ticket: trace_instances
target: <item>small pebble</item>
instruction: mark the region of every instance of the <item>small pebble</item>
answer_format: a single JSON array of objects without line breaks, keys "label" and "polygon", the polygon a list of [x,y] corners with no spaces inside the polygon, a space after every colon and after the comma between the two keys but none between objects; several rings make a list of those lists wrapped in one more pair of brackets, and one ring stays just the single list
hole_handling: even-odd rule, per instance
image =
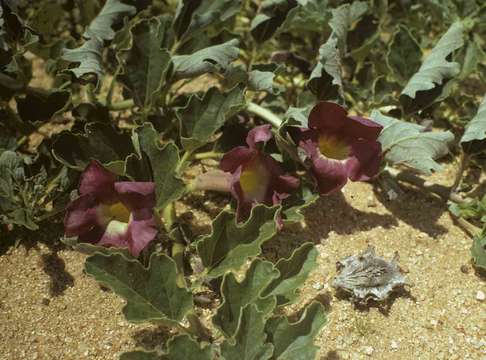
[{"label": "small pebble", "polygon": [[484,301],[486,298],[486,294],[482,291],[477,291],[476,295],[476,299],[479,301]]},{"label": "small pebble", "polygon": [[469,272],[469,267],[466,265],[462,265],[460,268],[461,272],[465,274],[468,274]]},{"label": "small pebble", "polygon": [[371,356],[372,355],[374,351],[373,347],[369,346],[364,346],[362,350],[364,354],[369,355],[367,356]]},{"label": "small pebble", "polygon": [[398,348],[398,344],[394,339],[393,341],[392,339],[391,344],[390,346],[392,350],[397,350]]},{"label": "small pebble", "polygon": [[318,282],[315,283],[311,286],[316,290],[321,290],[323,287],[322,283]]}]

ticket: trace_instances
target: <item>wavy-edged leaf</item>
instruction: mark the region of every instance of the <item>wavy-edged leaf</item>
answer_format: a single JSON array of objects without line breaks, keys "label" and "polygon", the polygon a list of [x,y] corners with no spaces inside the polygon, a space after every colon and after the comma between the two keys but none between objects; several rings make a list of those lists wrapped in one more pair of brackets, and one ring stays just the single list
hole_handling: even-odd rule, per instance
[{"label": "wavy-edged leaf", "polygon": [[206,269],[208,276],[213,278],[221,276],[227,272],[239,269],[246,261],[249,257],[258,256],[261,252],[261,245],[266,241],[270,239],[276,234],[277,230],[275,219],[278,207],[274,207],[270,208],[263,205],[253,207],[249,220],[241,224],[236,223],[235,214],[229,211],[223,211],[213,221],[211,234],[202,237],[197,243],[197,250]]},{"label": "wavy-edged leaf", "polygon": [[175,262],[164,254],[152,254],[147,268],[135,259],[129,259],[120,254],[116,253],[111,255],[96,254],[87,258],[85,265],[86,272],[97,280],[101,284],[110,288],[118,295],[125,299],[126,303],[123,309],[123,313],[128,321],[136,323],[148,321],[155,322],[177,322],[182,320],[187,313],[191,310],[193,305],[191,292],[184,288],[179,287],[176,280],[177,270]]},{"label": "wavy-edged leaf", "polygon": [[131,38],[131,47],[121,55],[124,59],[124,73],[119,77],[122,81],[131,91],[136,104],[141,107],[150,108],[156,105],[162,87],[165,82],[171,67],[171,56],[167,49],[168,43],[168,35],[170,20],[167,16],[160,16],[162,17],[146,19],[135,24],[130,30]]},{"label": "wavy-edged leaf", "polygon": [[457,62],[453,62],[448,60],[452,53],[463,46],[464,42],[464,25],[460,22],[455,22],[441,38],[425,59],[417,73],[413,75],[400,95],[400,101],[406,113],[414,112],[425,108],[433,103],[442,93],[442,89],[448,81],[460,73],[460,66]]},{"label": "wavy-edged leaf", "polygon": [[214,359],[212,352],[212,347],[208,346],[201,348],[197,342],[187,335],[179,335],[169,340],[167,350],[164,354],[156,351],[147,352],[143,351],[135,351],[122,354],[119,360],[210,360]]},{"label": "wavy-edged leaf", "polygon": [[319,349],[313,342],[319,332],[325,324],[327,320],[324,308],[319,302],[314,302],[307,306],[300,319],[294,323],[290,323],[288,319],[283,316],[273,319],[271,319],[267,322],[266,331],[268,335],[268,341],[274,345],[274,351],[272,359],[279,360],[307,360],[314,359]]},{"label": "wavy-edged leaf", "polygon": [[282,31],[290,31],[301,32],[305,31],[310,32],[316,32],[321,33],[323,29],[327,26],[329,19],[329,10],[328,0],[298,0],[298,6],[292,8],[288,13],[284,22],[281,26]]},{"label": "wavy-edged leaf", "polygon": [[347,51],[346,41],[347,39],[347,34],[353,23],[360,19],[364,15],[368,9],[368,4],[363,1],[356,1],[351,4],[345,4],[337,8],[332,10],[332,16],[329,25],[333,31],[332,35],[337,39],[337,45],[340,51],[341,56],[345,55]]},{"label": "wavy-edged leaf", "polygon": [[[98,38],[93,37],[78,48],[70,49],[65,49],[61,59],[78,64],[74,67],[70,68],[64,71],[74,75],[78,80],[94,82],[98,85],[100,79],[103,75],[102,60],[103,43]],[[96,80],[94,81],[92,78],[93,74]]]},{"label": "wavy-edged leaf", "polygon": [[172,58],[174,65],[174,77],[177,79],[192,78],[207,73],[220,72],[224,72],[228,67],[231,62],[237,59],[239,53],[238,40],[234,39],[221,44],[205,48],[189,55],[179,55]]},{"label": "wavy-edged leaf", "polygon": [[113,40],[115,33],[112,27],[113,25],[122,20],[124,16],[134,15],[136,11],[136,7],[126,4],[119,0],[107,0],[99,13],[90,24],[83,35],[85,38],[90,39],[97,38],[102,41],[107,40]]},{"label": "wavy-edged leaf", "polygon": [[266,335],[264,331],[266,320],[264,312],[260,311],[255,304],[249,304],[243,309],[240,322],[234,341],[226,340],[221,344],[221,354],[225,360],[264,360],[269,359],[272,355],[273,347],[270,343],[265,343]]},{"label": "wavy-edged leaf", "polygon": [[386,60],[388,67],[392,72],[400,83],[404,83],[413,76],[413,75],[420,67],[422,54],[421,49],[417,41],[413,36],[408,28],[404,25],[399,25],[393,36],[393,37],[388,46]]},{"label": "wavy-edged leaf", "polygon": [[178,39],[182,43],[188,40],[188,39],[210,27],[214,28],[216,32],[220,32],[223,26],[218,26],[234,17],[240,9],[241,5],[241,0],[204,0],[200,1],[182,0],[178,2],[174,23],[174,28]]},{"label": "wavy-edged leaf", "polygon": [[258,42],[263,42],[271,38],[284,22],[290,10],[296,7],[299,3],[295,0],[264,0],[261,4],[258,12],[251,22],[251,36]]},{"label": "wavy-edged leaf", "polygon": [[35,122],[46,121],[50,120],[53,116],[62,112],[66,109],[70,102],[71,95],[69,91],[56,89],[46,92],[29,93],[24,97],[17,97],[16,100],[18,113],[22,120],[25,121],[34,123]]},{"label": "wavy-edged leaf", "polygon": [[281,259],[275,264],[275,268],[279,271],[279,277],[275,278],[267,287],[262,294],[262,296],[277,296],[277,305],[284,305],[294,301],[297,297],[297,291],[299,287],[301,287],[311,271],[317,266],[316,260],[318,253],[313,244],[308,242],[296,249],[288,259]]},{"label": "wavy-edged leaf", "polygon": [[473,260],[475,266],[486,270],[486,230],[483,230],[481,234],[477,234],[473,240],[473,244],[471,248],[471,253]]},{"label": "wavy-edged leaf", "polygon": [[311,91],[316,96],[318,100],[326,100],[331,99],[344,98],[341,71],[341,58],[338,46],[338,41],[337,37],[331,36],[326,43],[321,46],[319,50],[319,61],[311,73],[307,86]]},{"label": "wavy-edged leaf", "polygon": [[134,151],[130,137],[125,134],[117,132],[114,127],[109,124],[103,123],[88,123],[84,129],[84,133],[76,133],[68,131],[64,131],[57,135],[53,144],[53,155],[58,161],[71,168],[81,171],[85,168],[92,159],[96,159],[111,169],[119,174],[123,174],[123,170],[125,158]]},{"label": "wavy-edged leaf", "polygon": [[221,290],[223,301],[217,312],[213,318],[213,323],[228,337],[233,337],[240,326],[241,322],[241,316],[243,309],[248,305],[253,303],[257,305],[258,309],[268,315],[271,311],[272,306],[261,305],[260,302],[269,303],[274,306],[276,304],[271,297],[268,301],[261,299],[261,293],[273,279],[278,277],[278,272],[270,262],[257,259],[252,262],[250,267],[247,271],[244,279],[241,283],[237,281],[233,273],[227,273],[223,279]]},{"label": "wavy-edged leaf", "polygon": [[462,137],[460,142],[464,150],[469,153],[475,153],[483,151],[486,147],[486,96],[485,96],[478,108],[477,114],[471,120],[467,125],[464,133]]},{"label": "wavy-edged leaf", "polygon": [[201,99],[196,95],[191,96],[186,106],[177,110],[177,116],[181,123],[182,134],[181,141],[184,147],[188,151],[193,151],[209,142],[211,138],[225,123],[230,118],[235,115],[245,107],[244,86],[237,86],[228,92],[223,93],[214,87],[208,90]]},{"label": "wavy-edged leaf", "polygon": [[159,136],[152,124],[146,123],[141,127],[137,128],[136,133],[141,150],[146,154],[150,162],[153,175],[153,180],[156,185],[155,191],[156,193],[156,209],[163,209],[167,204],[180,198],[183,194],[185,190],[185,184],[177,175],[176,169],[179,162],[179,150],[175,144],[171,142],[167,143],[163,147],[159,146]]},{"label": "wavy-edged leaf", "polygon": [[435,171],[441,170],[441,167],[435,160],[449,153],[449,145],[454,141],[454,135],[448,131],[445,132],[441,131],[426,132],[424,127],[414,124],[402,121],[383,115],[378,110],[373,110],[371,117],[374,121],[382,125],[383,129],[378,139],[382,146],[382,150],[386,161],[393,165],[406,165],[428,175]]}]

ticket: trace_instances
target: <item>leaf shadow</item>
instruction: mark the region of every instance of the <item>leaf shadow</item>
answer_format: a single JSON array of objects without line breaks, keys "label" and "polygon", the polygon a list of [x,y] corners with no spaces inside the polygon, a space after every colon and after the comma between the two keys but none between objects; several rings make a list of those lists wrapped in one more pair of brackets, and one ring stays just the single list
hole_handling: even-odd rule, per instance
[{"label": "leaf shadow", "polygon": [[274,238],[263,245],[268,257],[277,259],[283,257],[288,258],[293,251],[303,243],[310,241],[316,244],[320,244],[325,239],[326,239],[331,231],[341,235],[347,235],[367,231],[380,226],[384,228],[390,228],[398,225],[396,218],[388,214],[381,214],[359,210],[350,205],[343,194],[341,192],[327,196],[320,197],[315,203],[304,210],[304,214],[306,223],[305,227],[300,224],[294,224],[285,227],[283,231]]},{"label": "leaf shadow", "polygon": [[66,289],[74,286],[74,278],[66,269],[64,260],[58,256],[59,247],[55,247],[50,249],[50,254],[42,254],[40,261],[42,269],[50,278],[49,291],[51,297],[57,297],[63,295]]},{"label": "leaf shadow", "polygon": [[[386,317],[390,315],[391,308],[395,302],[399,298],[403,298],[408,299],[415,302],[417,300],[411,293],[410,289],[404,287],[394,290],[385,300],[380,302],[370,299],[364,302],[354,302],[354,307],[357,311],[364,312],[369,312],[371,308],[376,308],[380,313]],[[350,301],[352,296],[348,293],[340,289],[338,289],[335,294],[336,298],[341,301]]]},{"label": "leaf shadow", "polygon": [[393,200],[389,200],[385,191],[380,186],[376,185],[373,188],[374,193],[379,202],[396,217],[416,229],[421,231],[434,238],[447,232],[447,228],[437,223],[438,220],[447,209],[446,203],[431,196],[425,196],[424,193],[409,187],[401,187],[403,193],[399,195],[397,199]]},{"label": "leaf shadow", "polygon": [[[9,232],[4,241],[0,241],[0,256],[7,254],[10,247],[21,246],[26,250],[27,254],[32,250],[37,251],[40,256],[38,264],[44,273],[49,276],[50,281],[49,286],[49,293],[51,297],[57,297],[63,295],[66,289],[74,286],[74,278],[66,269],[66,265],[64,261],[57,253],[67,247],[59,241],[63,233],[63,225],[55,223],[47,226],[40,226],[40,229],[36,231],[28,231],[19,227],[13,231]],[[48,248],[48,253],[44,252],[38,245],[43,244]]]},{"label": "leaf shadow", "polygon": [[320,360],[341,360],[342,358],[338,353],[336,350],[329,350],[325,355],[320,358]]}]

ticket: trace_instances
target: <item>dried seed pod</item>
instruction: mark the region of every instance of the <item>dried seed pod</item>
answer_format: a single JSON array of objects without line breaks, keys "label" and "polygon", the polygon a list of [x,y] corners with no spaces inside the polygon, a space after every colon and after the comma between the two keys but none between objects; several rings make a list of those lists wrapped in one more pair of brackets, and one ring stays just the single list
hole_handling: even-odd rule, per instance
[{"label": "dried seed pod", "polygon": [[370,246],[361,255],[349,256],[336,263],[338,274],[334,280],[332,286],[337,289],[351,294],[354,302],[366,302],[371,299],[377,301],[384,301],[394,290],[408,284],[398,265],[398,254],[396,253],[393,259],[389,262],[375,255],[374,248]]}]

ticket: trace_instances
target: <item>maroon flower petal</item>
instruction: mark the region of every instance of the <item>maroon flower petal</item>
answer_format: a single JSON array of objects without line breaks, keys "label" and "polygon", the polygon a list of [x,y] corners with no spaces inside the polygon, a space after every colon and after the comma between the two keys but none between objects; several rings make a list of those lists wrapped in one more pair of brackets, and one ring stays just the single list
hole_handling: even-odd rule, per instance
[{"label": "maroon flower petal", "polygon": [[78,236],[78,242],[81,243],[90,243],[95,244],[99,243],[99,242],[103,236],[105,229],[99,226],[95,226],[87,232],[83,233]]},{"label": "maroon flower petal", "polygon": [[96,216],[96,208],[97,203],[95,197],[91,194],[85,194],[74,200],[70,203],[66,209],[66,213],[64,221],[65,232],[66,236],[76,236],[87,232],[97,225]]},{"label": "maroon flower petal", "polygon": [[329,134],[334,134],[340,131],[342,127],[347,116],[347,112],[344,108],[337,104],[331,102],[323,101],[319,102],[314,106],[309,115],[309,128],[318,130],[321,132],[325,132]]},{"label": "maroon flower petal", "polygon": [[312,172],[317,182],[317,186],[320,194],[325,195],[332,193],[341,189],[346,184],[348,176],[345,164],[343,162],[324,158],[322,157],[317,157],[312,160]]},{"label": "maroon flower petal", "polygon": [[140,209],[152,209],[155,205],[156,200],[155,197],[155,182],[115,182],[114,187],[118,198],[126,207],[132,211]]},{"label": "maroon flower petal", "polygon": [[256,143],[262,142],[265,143],[271,139],[272,137],[271,128],[271,124],[267,124],[265,125],[258,126],[249,131],[248,135],[247,136],[246,141],[250,149],[256,149]]},{"label": "maroon flower petal", "polygon": [[382,158],[381,144],[377,141],[359,140],[352,144],[353,156],[347,160],[346,165],[348,176],[352,181],[365,181],[369,180],[378,174]]},{"label": "maroon flower petal", "polygon": [[294,191],[299,187],[300,182],[297,178],[290,175],[280,175],[276,180],[274,184],[275,190],[278,194],[289,194]]},{"label": "maroon flower petal", "polygon": [[80,195],[89,194],[95,194],[102,202],[111,202],[115,199],[114,184],[117,176],[106,169],[98,162],[93,159],[81,175],[79,190]]},{"label": "maroon flower petal", "polygon": [[234,173],[238,167],[250,160],[255,154],[255,150],[248,149],[248,147],[240,146],[233,149],[224,155],[220,162],[220,169],[226,172]]},{"label": "maroon flower petal", "polygon": [[237,202],[236,217],[238,222],[243,220],[249,217],[251,212],[251,209],[253,205],[253,201],[247,198],[246,198],[240,183],[240,178],[242,170],[242,165],[232,174],[231,185],[231,192],[234,198],[236,198]]},{"label": "maroon flower petal", "polygon": [[130,236],[129,229],[129,225],[130,224],[114,220],[109,222],[98,244],[103,246],[128,247],[129,245],[129,240]]},{"label": "maroon flower petal", "polygon": [[346,120],[346,124],[341,130],[340,134],[348,138],[355,139],[359,139],[376,140],[380,134],[383,128],[380,124],[373,122],[372,120],[356,116],[349,116]]},{"label": "maroon flower petal", "polygon": [[129,225],[129,232],[130,236],[128,246],[130,253],[136,257],[138,257],[140,253],[151,241],[155,239],[157,232],[156,223],[155,225],[155,220],[153,217],[147,220],[131,221]]}]

